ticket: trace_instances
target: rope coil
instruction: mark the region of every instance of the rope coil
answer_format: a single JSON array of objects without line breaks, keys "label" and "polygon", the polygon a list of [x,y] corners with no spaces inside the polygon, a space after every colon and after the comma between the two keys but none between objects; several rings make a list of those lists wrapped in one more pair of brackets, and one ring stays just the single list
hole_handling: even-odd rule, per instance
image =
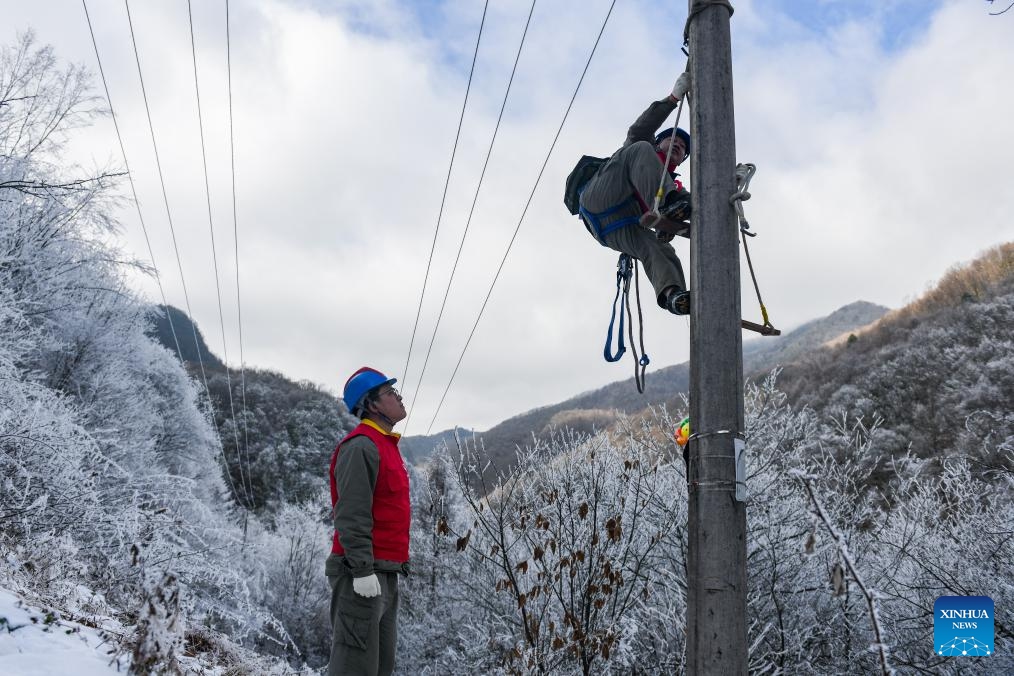
[{"label": "rope coil", "polygon": [[750,227],[744,213],[742,202],[750,199],[751,195],[748,190],[750,181],[756,172],[756,165],[749,163],[738,163],[736,169],[737,190],[729,199],[730,203],[736,210],[740,225],[741,232],[752,237],[756,234],[748,231]]}]

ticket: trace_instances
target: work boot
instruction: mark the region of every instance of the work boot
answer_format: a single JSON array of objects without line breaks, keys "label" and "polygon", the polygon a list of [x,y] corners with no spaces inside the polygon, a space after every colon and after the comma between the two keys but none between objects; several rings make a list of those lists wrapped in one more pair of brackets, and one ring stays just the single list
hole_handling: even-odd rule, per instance
[{"label": "work boot", "polygon": [[673,289],[668,295],[666,299],[666,307],[672,314],[684,316],[689,314],[690,310],[690,292],[685,290]]}]

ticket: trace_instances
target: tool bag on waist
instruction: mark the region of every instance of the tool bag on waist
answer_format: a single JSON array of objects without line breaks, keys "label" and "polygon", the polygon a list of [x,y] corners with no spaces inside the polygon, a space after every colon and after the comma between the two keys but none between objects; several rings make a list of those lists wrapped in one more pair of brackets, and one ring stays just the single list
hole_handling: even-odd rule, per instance
[{"label": "tool bag on waist", "polygon": [[572,215],[578,215],[580,211],[579,201],[581,192],[590,179],[597,173],[601,166],[607,162],[609,158],[602,158],[583,155],[567,178],[564,199],[564,203]]}]

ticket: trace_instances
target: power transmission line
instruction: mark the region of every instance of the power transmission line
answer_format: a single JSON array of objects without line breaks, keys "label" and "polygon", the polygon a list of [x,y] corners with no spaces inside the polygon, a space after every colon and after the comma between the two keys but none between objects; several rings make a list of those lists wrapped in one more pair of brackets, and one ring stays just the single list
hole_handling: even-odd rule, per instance
[{"label": "power transmission line", "polygon": [[[133,49],[137,66],[142,95],[154,151],[155,159],[170,231],[181,280],[184,297],[188,315],[191,319],[191,326],[201,374],[209,404],[213,424],[225,459],[224,448],[214,420],[215,412],[214,402],[211,397],[206,371],[204,364],[185,281],[179,249],[174,227],[162,169],[158,151],[157,142],[146,92],[136,39],[129,7],[129,0],[125,0],[125,4]],[[244,495],[250,505],[250,497],[243,485]],[[235,498],[239,499],[239,495],[233,486]],[[226,463],[226,474],[228,474],[228,463]]]},{"label": "power transmission line", "polygon": [[248,432],[245,378],[245,363],[243,345],[242,316],[240,297],[240,283],[237,210],[236,205],[235,159],[233,121],[231,62],[231,49],[229,7],[229,0],[225,0],[226,18],[226,43],[228,90],[230,154],[231,184],[232,204],[233,210],[234,252],[236,275],[236,294],[238,333],[240,357],[241,406],[243,414],[244,448],[248,450]]},{"label": "power transmission line", "polygon": [[124,163],[139,221],[149,255],[162,302],[179,359],[183,362],[182,352],[173,321],[171,315],[168,311],[168,304],[146,226],[140,206],[133,177],[128,162],[122,137],[108,87],[86,1],[82,0],[84,10],[99,70],[114,126]]},{"label": "power transmission line", "polygon": [[220,285],[220,279],[214,230],[206,152],[206,146],[203,128],[203,119],[196,58],[196,48],[193,24],[191,0],[188,0],[188,14],[194,71],[195,93],[198,117],[202,162],[208,213],[209,229],[219,316],[223,342],[223,358],[227,383],[227,390],[236,452],[239,459],[240,480],[246,482],[247,496],[252,496],[253,490],[252,481],[249,475],[249,457],[246,458],[247,475],[244,479],[244,449],[240,445],[234,400],[232,394],[232,384],[230,370],[228,364],[228,354]]},{"label": "power transmission line", "polygon": [[434,327],[427,350],[423,365],[405,424],[403,428],[403,434],[407,434],[408,426],[416,399],[421,389],[422,383],[451,288],[475,209],[481,188],[505,109],[535,7],[536,0],[533,0],[526,22],[504,97],[490,142],[465,227]]},{"label": "power transmission line", "polygon": [[428,261],[416,316],[411,337],[402,380],[402,390],[405,387],[411,355],[421,313],[422,306],[435,249],[441,220],[444,208],[455,157],[474,72],[488,6],[488,0],[486,0],[484,7],[464,99],[462,107],[442,197]]},{"label": "power transmission line", "polygon": [[537,177],[514,232],[487,293],[482,305],[450,378],[427,429],[427,434],[429,434],[457,373],[487,305],[494,287],[497,282],[526,215],[545,170],[580,88],[603,34],[616,2],[613,0],[607,13],[572,96]]}]

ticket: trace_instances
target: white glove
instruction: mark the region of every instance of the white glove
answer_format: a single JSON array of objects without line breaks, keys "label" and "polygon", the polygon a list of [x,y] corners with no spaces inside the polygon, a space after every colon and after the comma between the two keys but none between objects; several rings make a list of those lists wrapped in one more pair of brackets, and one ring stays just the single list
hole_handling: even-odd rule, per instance
[{"label": "white glove", "polygon": [[684,72],[678,78],[672,90],[672,97],[678,102],[689,90],[691,86],[691,77],[689,72]]},{"label": "white glove", "polygon": [[375,574],[371,574],[367,576],[353,579],[353,588],[356,594],[367,598],[371,598],[381,595],[381,589],[379,580]]}]

